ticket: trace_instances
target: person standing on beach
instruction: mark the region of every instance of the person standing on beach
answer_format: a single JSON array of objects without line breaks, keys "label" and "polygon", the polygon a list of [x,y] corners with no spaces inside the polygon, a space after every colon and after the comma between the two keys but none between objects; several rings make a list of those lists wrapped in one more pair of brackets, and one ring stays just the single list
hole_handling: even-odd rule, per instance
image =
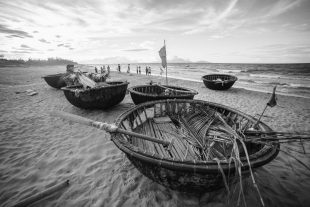
[{"label": "person standing on beach", "polygon": [[102,74],[106,72],[105,67],[104,65],[102,68],[101,66],[101,72]]},{"label": "person standing on beach", "polygon": [[98,70],[96,66],[95,69],[95,73],[98,73]]},{"label": "person standing on beach", "polygon": [[121,72],[121,67],[119,63],[118,66],[118,72]]},{"label": "person standing on beach", "polygon": [[108,64],[107,69],[108,74],[110,74],[110,66]]},{"label": "person standing on beach", "polygon": [[149,75],[151,75],[151,67],[149,67],[148,70]]},{"label": "person standing on beach", "polygon": [[163,72],[163,68],[161,66],[160,68],[160,76],[162,76]]},{"label": "person standing on beach", "polygon": [[130,64],[128,64],[127,74],[128,73],[130,73]]},{"label": "person standing on beach", "polygon": [[148,69],[147,65],[145,69],[146,75],[148,75]]},{"label": "person standing on beach", "polygon": [[138,71],[139,67],[140,66],[137,66],[136,71],[137,75],[139,71],[139,69]]},{"label": "person standing on beach", "polygon": [[141,66],[139,66],[139,74],[141,74]]}]

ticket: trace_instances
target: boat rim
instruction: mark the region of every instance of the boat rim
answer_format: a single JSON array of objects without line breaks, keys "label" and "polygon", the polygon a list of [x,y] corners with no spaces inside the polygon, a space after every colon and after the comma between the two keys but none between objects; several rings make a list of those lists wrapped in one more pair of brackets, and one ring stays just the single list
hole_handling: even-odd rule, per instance
[{"label": "boat rim", "polygon": [[[83,92],[89,91],[93,91],[109,88],[119,87],[122,86],[127,85],[130,83],[126,81],[109,81],[105,83],[116,83],[116,82],[120,84],[118,84],[112,85],[99,87],[93,88],[91,88],[83,90]],[[73,85],[71,86],[66,86],[61,88],[61,90],[66,91],[75,92],[76,89],[79,89],[75,87],[80,87],[83,85]]]},{"label": "boat rim", "polygon": [[[158,86],[160,87],[161,85],[157,85],[153,84],[155,85],[138,85],[128,88],[127,90],[131,93],[142,95],[145,95],[153,97],[164,97],[171,96],[171,95],[163,95],[152,94],[141,92],[134,90],[134,88],[149,86]],[[172,96],[188,96],[189,94],[196,95],[199,93],[196,90],[188,88],[178,86],[169,86],[171,87],[173,87],[181,89],[185,89],[184,91],[185,93],[181,94],[172,95]],[[161,86],[170,87],[168,86],[170,85],[163,85]],[[187,93],[186,92],[190,92],[192,93]]]},{"label": "boat rim", "polygon": [[52,74],[43,76],[40,78],[45,78],[54,77],[61,76],[67,73],[58,73],[56,74]]},{"label": "boat rim", "polygon": [[201,79],[204,81],[213,82],[216,80],[209,80],[204,77],[215,75],[222,76],[228,76],[233,79],[227,80],[224,81],[237,81],[238,79],[236,76],[228,74],[221,74],[223,73],[219,74],[214,73],[212,74],[208,74],[201,77]]},{"label": "boat rim", "polygon": [[[199,172],[218,173],[219,171],[218,166],[220,162],[220,164],[224,172],[235,169],[233,162],[228,162],[224,160],[219,160],[219,163],[213,160],[204,161],[186,160],[176,160],[171,158],[165,157],[160,157],[156,155],[151,155],[139,148],[126,141],[120,141],[116,136],[126,136],[115,133],[111,135],[111,139],[119,149],[125,153],[138,159],[143,160],[147,162],[157,164],[171,169],[175,169],[189,171]],[[160,100],[143,103],[136,106],[123,113],[116,119],[115,124],[118,128],[125,118],[134,111],[142,107],[144,107],[158,103],[169,102],[186,102],[207,104],[213,106],[225,109],[241,115],[250,120],[255,120],[255,118],[238,110],[221,104],[205,101],[199,100],[177,99],[167,99],[165,100]],[[274,143],[270,146],[265,144],[259,151],[249,155],[250,164],[252,168],[261,166],[271,161],[278,155],[279,151],[280,143]],[[266,131],[273,131],[270,127],[262,122],[260,122],[259,126]],[[243,164],[242,168],[247,168],[249,167],[246,156],[240,158]]]}]

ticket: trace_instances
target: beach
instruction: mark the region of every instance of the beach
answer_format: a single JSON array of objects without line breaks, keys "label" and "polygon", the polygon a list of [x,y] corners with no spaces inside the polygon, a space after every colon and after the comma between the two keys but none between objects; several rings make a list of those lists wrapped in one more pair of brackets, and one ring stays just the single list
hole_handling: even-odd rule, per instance
[{"label": "beach", "polygon": [[[70,185],[49,197],[33,204],[32,206],[229,206],[226,202],[227,193],[224,189],[199,195],[193,195],[177,192],[166,188],[152,181],[141,174],[129,161],[124,154],[110,140],[110,135],[103,131],[79,124],[74,124],[60,118],[51,115],[54,110],[67,112],[98,121],[113,123],[119,115],[134,106],[129,93],[121,103],[109,109],[103,110],[84,110],[73,106],[66,99],[62,91],[54,89],[47,85],[42,76],[61,72],[65,72],[65,66],[47,66],[45,67],[10,67],[0,68],[0,117],[0,206],[12,206],[25,198],[70,179]],[[310,170],[288,155],[293,155],[306,164],[310,169],[310,159],[309,154],[303,155],[283,147],[276,159],[255,171],[255,177],[266,206],[310,206],[310,199],[308,195],[310,191]],[[239,110],[257,118],[262,112],[269,100],[272,90],[268,93],[259,92],[233,87],[226,91],[214,91],[206,88],[202,82],[168,78],[169,84],[193,89],[199,92],[195,99],[219,103]],[[278,105],[272,108],[268,107],[262,120],[275,131],[294,132],[310,132],[310,98],[277,95],[277,101]],[[126,80],[130,83],[128,87],[145,84],[151,81],[165,83],[165,77],[139,75],[131,73],[119,73],[112,69],[111,81]],[[246,178],[244,182],[245,198],[248,206],[261,206],[259,198],[250,178]],[[236,205],[238,198],[237,193],[232,193],[230,200],[231,204]],[[36,91],[37,95],[29,96],[24,92],[29,89]],[[301,150],[301,146],[297,143],[289,145],[292,149]],[[310,154],[310,144],[305,142],[304,147],[306,152]]]}]

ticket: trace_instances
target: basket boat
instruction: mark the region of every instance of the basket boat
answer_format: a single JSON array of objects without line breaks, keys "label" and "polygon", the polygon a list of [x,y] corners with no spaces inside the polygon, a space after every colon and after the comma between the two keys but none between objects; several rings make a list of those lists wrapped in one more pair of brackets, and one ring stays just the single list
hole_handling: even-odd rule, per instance
[{"label": "basket boat", "polygon": [[58,74],[48,75],[43,77],[47,84],[54,88],[59,89],[66,86],[66,84],[64,80],[63,81],[63,77],[67,74],[65,73],[60,73]]},{"label": "basket boat", "polygon": [[101,87],[83,90],[82,85],[78,85],[63,87],[62,89],[64,92],[65,96],[70,103],[75,106],[80,108],[87,109],[105,109],[113,106],[121,102],[124,98],[126,94],[127,87],[129,83],[127,82],[113,81],[115,82],[106,82],[105,86]]},{"label": "basket boat", "polygon": [[232,87],[235,82],[236,80],[237,82],[237,77],[232,75],[222,74],[210,74],[202,77],[204,84],[207,88],[214,90],[226,90]]},{"label": "basket boat", "polygon": [[[173,100],[160,100],[141,104],[129,110],[121,115],[116,121],[116,126],[122,129],[148,135],[160,139],[170,141],[174,140],[170,150],[159,144],[118,133],[112,133],[112,140],[119,149],[123,151],[134,166],[144,175],[154,181],[162,185],[175,190],[186,192],[203,192],[216,190],[224,186],[223,176],[218,167],[220,165],[229,184],[233,182],[237,179],[232,175],[237,174],[234,163],[229,163],[229,144],[224,148],[220,146],[225,144],[216,141],[215,137],[211,133],[213,129],[209,119],[216,114],[220,114],[230,127],[234,127],[241,131],[247,130],[255,125],[256,121],[253,117],[234,109],[218,104],[197,100],[185,100],[175,99]],[[248,172],[250,164],[252,169],[262,166],[273,160],[277,155],[279,151],[279,143],[266,144],[247,142],[245,144],[249,157],[250,162],[248,163],[244,152],[240,151],[240,159],[242,163],[242,172]],[[188,140],[193,140],[197,138],[202,138],[209,148],[209,157],[205,156],[199,148]],[[268,126],[261,122],[257,127],[262,131],[272,131]],[[221,156],[211,151],[211,145],[216,149]]]},{"label": "basket boat", "polygon": [[[158,85],[140,85],[129,88],[128,91],[130,92],[133,102],[137,105],[141,103],[158,100],[173,99],[192,99],[195,97],[194,96],[198,94],[198,92],[192,89],[184,88],[185,87],[170,86],[162,85],[164,86]],[[164,93],[167,88],[171,90],[172,93]]]}]

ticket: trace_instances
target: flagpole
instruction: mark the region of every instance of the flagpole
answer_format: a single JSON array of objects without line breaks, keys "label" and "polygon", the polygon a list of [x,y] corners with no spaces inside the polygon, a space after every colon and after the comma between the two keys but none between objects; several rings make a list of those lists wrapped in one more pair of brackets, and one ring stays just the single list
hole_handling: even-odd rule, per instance
[{"label": "flagpole", "polygon": [[167,54],[166,50],[167,52],[166,48],[165,41],[164,39],[164,44],[166,55],[166,84],[168,87],[168,83],[167,72],[167,68],[168,70],[167,65],[168,67],[167,60]]}]

